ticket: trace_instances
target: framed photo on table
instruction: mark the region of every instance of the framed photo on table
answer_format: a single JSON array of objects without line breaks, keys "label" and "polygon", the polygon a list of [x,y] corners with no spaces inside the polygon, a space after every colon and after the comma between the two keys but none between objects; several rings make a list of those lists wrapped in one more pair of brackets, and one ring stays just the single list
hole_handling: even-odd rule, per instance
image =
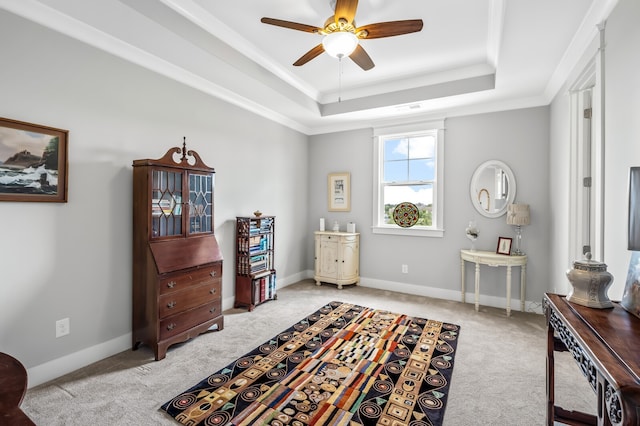
[{"label": "framed photo on table", "polygon": [[339,173],[332,173],[328,175],[328,211],[343,211],[345,212],[350,211],[350,173],[346,172]]},{"label": "framed photo on table", "polygon": [[0,118],[0,201],[67,202],[67,170],[68,164],[67,155],[68,131],[4,118]]},{"label": "framed photo on table", "polygon": [[512,238],[500,237],[499,236],[498,241],[496,253],[499,254],[506,255],[510,255],[511,253]]}]

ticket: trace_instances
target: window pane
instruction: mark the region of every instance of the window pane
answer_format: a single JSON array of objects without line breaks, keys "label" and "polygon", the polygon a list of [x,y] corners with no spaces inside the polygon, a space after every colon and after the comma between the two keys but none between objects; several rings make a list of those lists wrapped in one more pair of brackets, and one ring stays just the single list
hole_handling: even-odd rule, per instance
[{"label": "window pane", "polygon": [[410,202],[416,205],[420,212],[420,218],[415,226],[432,226],[433,190],[432,184],[427,184],[423,185],[417,185],[385,186],[383,191],[384,203],[384,224],[393,224],[393,210],[398,203],[405,202]]},{"label": "window pane", "polygon": [[435,138],[432,134],[400,138],[392,138],[384,140],[384,144],[383,181],[387,183],[393,182],[422,181],[431,181],[435,180]]},{"label": "window pane", "polygon": [[409,160],[409,181],[433,181],[435,178],[435,163],[433,159],[421,159],[417,160]]},{"label": "window pane", "polygon": [[408,140],[405,138],[393,138],[384,140],[384,157],[385,161],[393,160],[408,159]]},{"label": "window pane", "polygon": [[384,164],[384,175],[383,182],[402,182],[406,181],[408,177],[407,161],[386,161]]},{"label": "window pane", "polygon": [[434,158],[435,154],[435,138],[431,135],[427,135],[425,136],[421,136],[413,137],[409,139],[409,158],[413,159],[422,158]]}]

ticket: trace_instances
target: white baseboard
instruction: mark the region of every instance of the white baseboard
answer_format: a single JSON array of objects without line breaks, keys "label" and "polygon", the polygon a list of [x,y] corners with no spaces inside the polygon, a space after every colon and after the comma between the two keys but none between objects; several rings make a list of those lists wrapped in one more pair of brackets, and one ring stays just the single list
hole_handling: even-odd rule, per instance
[{"label": "white baseboard", "polygon": [[[367,287],[390,291],[395,291],[403,293],[454,301],[461,301],[461,292],[459,291],[417,285],[397,282],[392,282],[361,277],[360,286]],[[479,299],[479,304],[483,306],[488,306],[498,308],[506,308],[506,297],[489,296],[480,294]],[[542,314],[542,307],[540,302],[525,301],[525,311],[528,312]],[[520,299],[512,299],[510,304],[513,311],[520,311]],[[465,303],[475,303],[475,293],[465,293]]]},{"label": "white baseboard", "polygon": [[28,369],[28,387],[31,388],[54,379],[88,365],[132,348],[132,333],[127,334],[82,350]]},{"label": "white baseboard", "polygon": [[284,278],[285,279],[280,279],[280,277],[277,281],[277,288],[283,288],[296,283],[304,279],[311,278],[313,277],[313,271],[309,277],[309,271],[302,271]]},{"label": "white baseboard", "polygon": [[[398,282],[391,282],[387,280],[381,280],[363,277],[360,277],[360,286],[382,290],[391,291],[395,291],[407,294],[429,297],[446,300],[457,301],[461,301],[461,292],[456,290],[444,289],[418,285]],[[479,299],[479,305],[499,308],[506,308],[506,297],[489,296],[480,294]],[[525,301],[525,311],[533,313],[542,314],[542,309],[541,302]],[[475,304],[475,293],[465,293],[465,303]],[[520,311],[520,299],[511,299],[511,309],[514,311]],[[305,278],[313,278],[314,273],[311,269],[306,271]]]}]

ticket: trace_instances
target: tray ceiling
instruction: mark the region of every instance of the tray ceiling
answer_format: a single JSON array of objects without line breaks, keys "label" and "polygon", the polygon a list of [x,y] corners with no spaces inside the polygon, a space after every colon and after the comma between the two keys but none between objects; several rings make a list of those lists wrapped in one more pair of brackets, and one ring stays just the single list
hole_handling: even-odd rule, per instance
[{"label": "tray ceiling", "polygon": [[364,71],[347,58],[340,61],[324,53],[299,68],[291,64],[322,40],[320,35],[262,24],[260,18],[269,17],[321,27],[332,14],[330,0],[105,0],[90,2],[83,0],[0,0],[0,7],[259,114],[307,134],[314,134],[367,126],[385,121],[414,120],[420,117],[445,116],[548,104],[578,61],[570,52],[582,52],[598,35],[597,25],[605,19],[617,0],[548,0],[526,1],[486,0],[360,0],[355,18],[358,26],[379,22],[422,18],[424,25],[422,32],[360,42],[376,65],[372,70]]}]

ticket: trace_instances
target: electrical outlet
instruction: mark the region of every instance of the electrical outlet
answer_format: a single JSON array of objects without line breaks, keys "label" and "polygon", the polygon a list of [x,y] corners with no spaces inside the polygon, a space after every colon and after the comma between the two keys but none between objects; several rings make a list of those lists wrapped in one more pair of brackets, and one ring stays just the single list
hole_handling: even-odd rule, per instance
[{"label": "electrical outlet", "polygon": [[402,273],[406,273],[404,274],[408,273],[408,265],[404,264],[402,266]]},{"label": "electrical outlet", "polygon": [[70,332],[70,322],[69,318],[66,318],[56,321],[56,338],[58,338],[69,334]]}]

